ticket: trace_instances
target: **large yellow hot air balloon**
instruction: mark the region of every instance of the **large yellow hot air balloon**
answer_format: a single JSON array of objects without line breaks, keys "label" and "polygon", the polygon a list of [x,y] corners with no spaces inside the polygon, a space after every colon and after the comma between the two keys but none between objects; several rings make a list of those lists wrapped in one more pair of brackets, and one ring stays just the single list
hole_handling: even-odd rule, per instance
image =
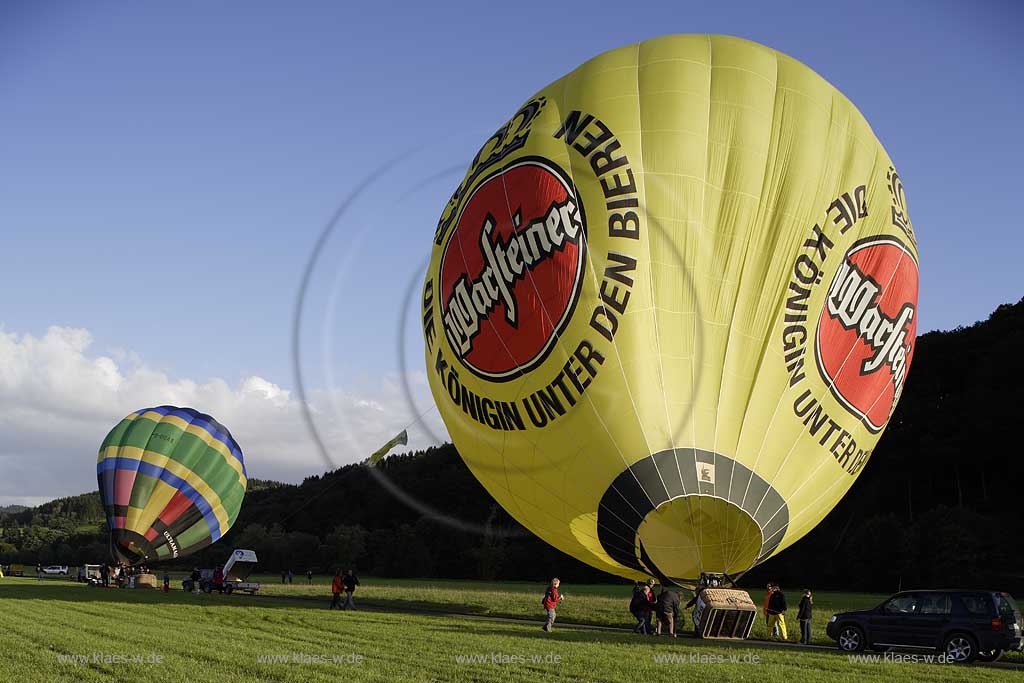
[{"label": "large yellow hot air balloon", "polygon": [[667,36],[603,53],[537,93],[485,143],[440,217],[424,289],[422,311],[430,387],[452,438],[472,472],[513,516],[547,542],[601,569],[627,577],[650,576],[692,586],[704,572],[737,576],[800,539],[828,513],[862,471],[902,392],[915,345],[918,275],[916,243],[898,173],[861,113],[838,90],[798,61],[750,41],[724,36]]}]

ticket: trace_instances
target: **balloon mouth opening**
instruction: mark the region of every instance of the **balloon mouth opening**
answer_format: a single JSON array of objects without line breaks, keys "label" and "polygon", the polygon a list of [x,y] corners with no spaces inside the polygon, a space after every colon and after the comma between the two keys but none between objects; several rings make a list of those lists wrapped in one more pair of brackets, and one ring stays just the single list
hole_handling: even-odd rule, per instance
[{"label": "balloon mouth opening", "polygon": [[694,494],[670,499],[648,514],[638,528],[636,533],[641,563],[658,579],[691,588],[698,585],[700,576],[706,572],[735,577],[749,570],[757,561],[765,540],[762,531],[749,513],[733,503],[714,496]]},{"label": "balloon mouth opening", "polygon": [[663,582],[689,587],[698,585],[701,573],[728,575],[733,580],[772,555],[779,546],[789,526],[788,504],[771,483],[737,460],[715,452],[692,448],[678,448],[658,452],[641,459],[626,468],[609,486],[598,507],[597,539],[609,557],[623,567],[655,577]]},{"label": "balloon mouth opening", "polygon": [[110,551],[112,556],[118,563],[130,566],[138,565],[157,558],[150,542],[142,535],[136,532],[122,529],[114,529],[111,535]]}]

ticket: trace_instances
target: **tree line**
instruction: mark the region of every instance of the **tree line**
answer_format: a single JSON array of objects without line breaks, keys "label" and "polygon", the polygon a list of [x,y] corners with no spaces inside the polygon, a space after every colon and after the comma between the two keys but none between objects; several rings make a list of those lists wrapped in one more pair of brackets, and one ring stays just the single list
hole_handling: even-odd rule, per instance
[{"label": "tree line", "polygon": [[[1024,592],[1024,578],[1016,536],[1024,517],[1018,498],[1024,467],[1017,410],[1024,402],[1024,302],[1000,306],[988,319],[971,326],[920,336],[903,398],[864,472],[825,520],[801,541],[749,573],[741,583],[756,586],[772,579],[794,588],[813,582],[811,587],[887,591],[916,586],[988,586]],[[559,552],[527,532],[497,504],[469,472],[451,443],[435,448],[390,457],[377,465],[383,475],[413,498],[452,518],[474,522],[476,532],[437,522],[393,497],[368,468],[353,464],[294,485],[252,480],[239,519],[222,541],[176,563],[177,568],[216,565],[236,546],[255,549],[264,570],[327,573],[339,567],[382,576],[541,580],[558,573],[577,582],[620,581]],[[98,494],[89,493],[14,512],[0,512],[0,562],[79,564],[99,561],[107,555],[106,529]]]}]

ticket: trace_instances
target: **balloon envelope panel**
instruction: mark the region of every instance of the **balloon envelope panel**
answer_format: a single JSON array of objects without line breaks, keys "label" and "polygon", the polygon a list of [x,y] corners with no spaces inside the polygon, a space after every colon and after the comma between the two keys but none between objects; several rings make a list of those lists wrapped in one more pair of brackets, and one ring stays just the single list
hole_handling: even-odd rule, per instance
[{"label": "balloon envelope panel", "polygon": [[111,552],[119,561],[131,564],[175,558],[189,554],[218,540],[237,519],[246,488],[247,480],[242,452],[228,430],[211,417],[189,408],[160,406],[135,411],[113,428],[100,447],[97,468],[99,490],[111,531]]},{"label": "balloon envelope panel", "polygon": [[651,576],[691,584],[704,572],[739,574],[792,544],[822,519],[861,473],[902,392],[915,344],[918,273],[917,248],[900,177],[863,116],[839,91],[807,67],[767,47],[729,36],[666,36],[602,54],[537,93],[483,145],[438,221],[421,303],[430,387],[454,442],[473,473],[514,517],[551,544],[601,569],[629,577]]}]

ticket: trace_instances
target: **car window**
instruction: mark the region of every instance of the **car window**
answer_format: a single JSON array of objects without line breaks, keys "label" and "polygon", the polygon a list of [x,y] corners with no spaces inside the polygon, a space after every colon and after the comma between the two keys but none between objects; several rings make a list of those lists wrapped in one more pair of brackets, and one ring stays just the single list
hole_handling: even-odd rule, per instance
[{"label": "car window", "polygon": [[918,595],[909,594],[895,597],[886,602],[883,607],[883,612],[887,614],[912,614],[916,613],[918,605]]},{"label": "car window", "polygon": [[960,596],[960,600],[966,611],[973,616],[989,616],[991,609],[991,604],[988,596],[980,594],[965,594]]},{"label": "car window", "polygon": [[936,615],[950,614],[952,610],[952,606],[950,596],[945,593],[923,593],[921,597],[919,605],[918,612],[922,614],[938,614]]},{"label": "car window", "polygon": [[1019,612],[1016,604],[1011,596],[1005,593],[1000,593],[995,596],[999,614],[1004,617],[1014,617],[1015,612]]}]

